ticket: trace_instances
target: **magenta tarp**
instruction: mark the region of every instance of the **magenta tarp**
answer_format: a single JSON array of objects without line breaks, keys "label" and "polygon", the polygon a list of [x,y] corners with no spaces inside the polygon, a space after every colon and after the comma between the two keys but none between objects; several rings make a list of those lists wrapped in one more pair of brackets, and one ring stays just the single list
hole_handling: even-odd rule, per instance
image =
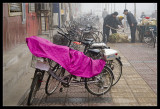
[{"label": "magenta tarp", "polygon": [[38,57],[41,57],[48,58],[56,62],[62,66],[64,68],[71,74],[76,76],[88,78],[98,75],[102,70],[104,67],[106,63],[105,61],[101,59],[95,60],[91,59],[93,58],[88,57],[82,52],[75,50],[72,49],[66,46],[57,45],[43,38],[35,36],[31,36],[31,37],[26,38],[26,41],[30,51],[31,51],[32,54]]}]

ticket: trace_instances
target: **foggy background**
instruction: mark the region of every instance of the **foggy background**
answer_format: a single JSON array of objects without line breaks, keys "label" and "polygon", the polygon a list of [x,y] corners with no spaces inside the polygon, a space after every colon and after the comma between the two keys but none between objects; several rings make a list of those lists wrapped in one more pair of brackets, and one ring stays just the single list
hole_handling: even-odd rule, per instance
[{"label": "foggy background", "polygon": [[[91,12],[93,13],[100,16],[101,18],[102,14],[103,9],[104,11],[105,5],[107,3],[81,3],[81,10],[82,14],[85,13],[93,11]],[[143,12],[147,15],[151,15],[153,11],[154,13],[156,9],[157,11],[157,3],[136,3],[136,16],[137,18],[140,17],[141,13]],[[115,4],[115,12],[116,10],[119,14],[120,15],[124,16],[123,12],[125,8],[125,3],[114,3],[109,3],[109,14],[111,14],[111,4],[112,4],[112,12],[114,12],[114,4]],[[128,9],[128,11],[132,11],[130,12],[134,14],[134,3],[127,3],[126,5],[126,9]],[[108,7],[108,2],[107,5]]]}]

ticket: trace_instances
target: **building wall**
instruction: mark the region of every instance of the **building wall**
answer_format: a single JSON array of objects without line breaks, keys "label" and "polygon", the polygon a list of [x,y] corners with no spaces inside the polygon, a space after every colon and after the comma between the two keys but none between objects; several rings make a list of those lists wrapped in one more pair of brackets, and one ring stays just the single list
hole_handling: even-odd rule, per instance
[{"label": "building wall", "polygon": [[22,18],[21,14],[20,16],[14,16],[10,17],[8,11],[8,3],[3,3],[3,50],[5,51],[14,47],[16,44],[24,42],[25,37],[26,33],[26,24],[22,24]]},{"label": "building wall", "polygon": [[39,20],[41,19],[38,18],[36,13],[34,12],[30,12],[29,14],[28,7],[29,7],[27,2],[26,7],[26,18],[27,16],[26,20],[26,24],[27,28],[26,27],[27,32],[26,36],[29,37],[29,36],[38,35],[38,30],[40,29]]},{"label": "building wall", "polygon": [[28,8],[28,3],[26,3],[26,23],[22,24],[22,15],[14,16],[9,16],[8,3],[3,3],[3,50],[4,52],[13,48],[18,44],[23,43],[25,43],[25,38],[33,35],[38,35],[38,28],[39,30],[37,15],[36,17],[36,13],[29,13]]}]

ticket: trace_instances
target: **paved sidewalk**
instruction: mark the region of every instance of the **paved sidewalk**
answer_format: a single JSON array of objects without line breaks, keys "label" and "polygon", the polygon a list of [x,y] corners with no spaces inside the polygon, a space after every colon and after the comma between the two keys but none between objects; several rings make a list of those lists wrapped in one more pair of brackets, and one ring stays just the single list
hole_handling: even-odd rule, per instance
[{"label": "paved sidewalk", "polygon": [[130,44],[132,43],[122,43],[124,44],[118,43],[120,44],[111,44],[111,46],[113,49],[117,49],[120,53],[122,59],[123,67],[123,74],[120,81],[118,82],[116,86],[111,89],[111,93],[113,102],[115,105],[132,106],[156,106],[157,104],[157,47],[155,48],[149,47],[145,44],[139,43]]},{"label": "paved sidewalk", "polygon": [[[106,94],[100,97],[94,96],[87,92],[87,90],[83,87],[85,86],[72,86],[68,88],[64,88],[63,92],[59,92],[60,86],[56,91],[56,92],[49,96],[48,97],[45,93],[44,86],[45,88],[45,82],[43,82],[41,88],[37,93],[36,97],[34,100],[33,106],[157,106],[157,47],[155,48],[148,47],[147,45],[140,43],[130,44],[132,43],[117,43],[115,44],[107,44],[113,49],[114,49],[118,50],[122,60],[123,66],[123,73],[121,78],[117,84],[111,88],[111,90]],[[26,105],[27,98],[23,101],[21,105],[27,106]],[[47,79],[47,73],[44,78],[44,81],[48,80]]]}]

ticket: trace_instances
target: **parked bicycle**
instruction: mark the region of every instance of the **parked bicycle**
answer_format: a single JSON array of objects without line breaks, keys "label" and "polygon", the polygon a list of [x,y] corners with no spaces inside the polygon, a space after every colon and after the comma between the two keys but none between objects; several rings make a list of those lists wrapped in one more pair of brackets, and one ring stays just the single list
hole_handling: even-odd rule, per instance
[{"label": "parked bicycle", "polygon": [[[58,80],[64,87],[68,87],[72,84],[84,84],[86,89],[91,93],[99,96],[104,94],[108,92],[110,89],[112,85],[113,79],[113,74],[111,69],[107,66],[105,66],[101,73],[98,75],[91,78],[81,78],[81,81],[78,81],[78,83],[72,80],[76,77],[76,76],[69,74],[65,76],[64,73],[65,69],[58,64],[55,64],[57,65],[53,67],[49,62],[50,59],[46,58],[41,58],[39,57],[36,63],[36,68],[33,80],[31,86],[31,90],[30,90],[28,99],[27,103],[28,105],[32,104],[32,103],[37,91],[40,89],[41,83],[43,79],[44,73],[47,72],[48,72],[49,75],[51,75],[50,78]],[[51,83],[56,85],[56,87],[60,84],[55,82],[53,83]],[[61,68],[60,72],[61,73],[57,74],[58,69],[60,69]],[[48,86],[50,85],[46,85],[46,87],[48,90]],[[51,92],[53,93],[55,90],[56,88],[52,88],[54,89],[54,91]],[[116,54],[112,54],[110,55],[114,55]],[[104,59],[106,59],[105,57],[104,55]],[[50,79],[46,80],[49,81]],[[40,67],[43,66],[42,68]]]},{"label": "parked bicycle", "polygon": [[148,25],[139,26],[141,25],[137,26],[138,34],[139,32],[139,37],[141,42],[144,42],[148,45],[154,48],[155,48],[156,41],[157,39],[157,33],[156,26],[152,25],[154,26],[150,25],[152,26]]},{"label": "parked bicycle", "polygon": [[[85,44],[84,52],[83,50],[84,54],[85,54],[90,57],[94,59],[99,59],[103,57],[103,53],[104,53],[106,49],[110,49],[110,47],[106,47],[108,46],[104,43],[96,43],[95,44],[94,39],[89,38],[91,39],[86,38],[85,41],[78,41],[81,42],[84,46]],[[112,86],[113,86],[120,80],[122,73],[122,66],[123,66],[121,61],[120,58],[121,57],[116,57],[116,58],[112,60],[108,60],[106,61],[107,65],[111,68],[115,77],[114,78]],[[66,33],[61,29],[59,28],[60,31],[64,33],[63,34],[61,33],[58,34],[65,36],[63,35],[67,35],[67,33]],[[68,40],[72,41],[73,40],[68,38]]]},{"label": "parked bicycle", "polygon": [[148,27],[147,25],[145,28],[144,41],[144,42],[150,46],[153,46],[155,49],[156,39],[156,33],[154,28],[152,27]]}]

